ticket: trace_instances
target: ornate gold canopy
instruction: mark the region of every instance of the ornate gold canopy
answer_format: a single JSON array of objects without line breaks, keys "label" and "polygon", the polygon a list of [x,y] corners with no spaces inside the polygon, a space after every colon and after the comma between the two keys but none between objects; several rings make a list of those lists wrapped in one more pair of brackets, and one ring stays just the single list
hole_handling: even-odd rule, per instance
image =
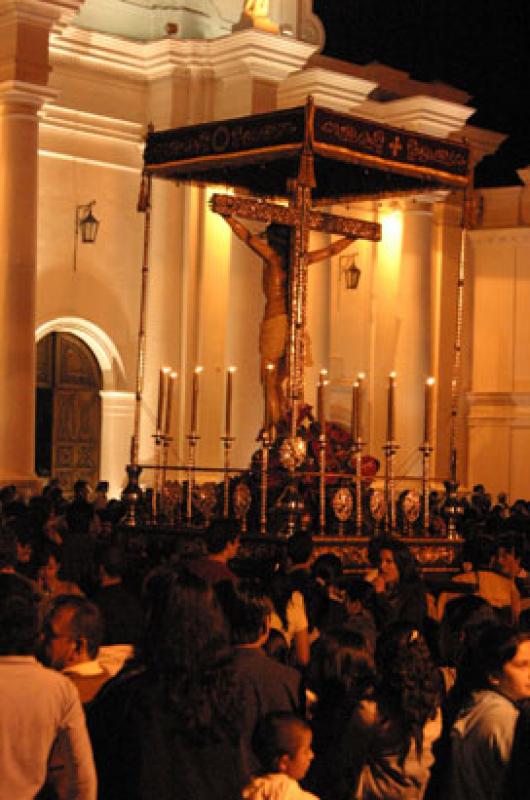
[{"label": "ornate gold canopy", "polygon": [[219,184],[234,187],[256,196],[292,197],[291,181],[300,177],[300,162],[303,154],[313,155],[315,184],[312,188],[313,203],[431,190],[465,188],[469,180],[469,150],[463,144],[391,127],[317,106],[309,98],[306,105],[290,109],[150,133],[147,140],[144,159],[146,171],[154,176],[185,182]]}]

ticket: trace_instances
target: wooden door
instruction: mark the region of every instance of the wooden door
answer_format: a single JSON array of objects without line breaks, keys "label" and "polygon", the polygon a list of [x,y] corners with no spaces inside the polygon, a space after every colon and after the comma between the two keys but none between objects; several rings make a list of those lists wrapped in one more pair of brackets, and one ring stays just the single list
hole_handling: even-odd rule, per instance
[{"label": "wooden door", "polygon": [[97,361],[88,347],[74,335],[62,333],[52,333],[40,342],[37,349],[37,424],[36,473],[58,478],[65,492],[70,493],[76,480],[85,478],[93,487],[99,479],[100,442],[101,430],[101,403],[100,399],[101,375]]}]

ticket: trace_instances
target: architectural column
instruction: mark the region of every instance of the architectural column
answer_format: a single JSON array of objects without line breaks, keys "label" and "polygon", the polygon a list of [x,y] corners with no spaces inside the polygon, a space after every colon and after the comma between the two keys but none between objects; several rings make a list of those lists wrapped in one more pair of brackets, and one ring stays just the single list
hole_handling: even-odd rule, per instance
[{"label": "architectural column", "polygon": [[398,382],[396,418],[397,441],[401,446],[398,456],[398,470],[402,474],[421,475],[421,460],[418,449],[423,439],[424,405],[424,387],[431,370],[430,358],[431,348],[431,259],[432,203],[421,199],[414,199],[406,202],[403,209],[403,227],[397,316],[399,320],[395,361]]},{"label": "architectural column", "polygon": [[19,485],[31,484],[34,478],[35,378],[35,309],[38,137],[38,111],[44,101],[53,97],[54,93],[46,87],[49,72],[48,53],[48,37],[52,26],[69,6],[40,1],[30,5],[16,1],[3,3],[0,10],[0,295],[2,299],[0,307],[0,484],[13,481]]}]

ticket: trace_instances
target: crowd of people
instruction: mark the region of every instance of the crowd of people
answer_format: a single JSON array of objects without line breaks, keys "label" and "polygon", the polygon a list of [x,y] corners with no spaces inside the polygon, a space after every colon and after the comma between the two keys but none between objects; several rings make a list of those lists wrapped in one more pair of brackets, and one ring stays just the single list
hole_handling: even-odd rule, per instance
[{"label": "crowd of people", "polygon": [[92,498],[81,481],[68,504],[55,484],[25,504],[10,487],[0,491],[0,796],[14,800],[76,798],[83,800],[316,800],[520,800],[530,795],[527,759],[530,731],[530,633],[527,547],[530,519],[526,503],[499,512],[478,490],[462,516],[465,529],[461,572],[443,585],[426,584],[406,543],[397,537],[376,536],[369,547],[373,569],[362,574],[345,574],[339,556],[329,553],[315,557],[310,533],[299,533],[288,539],[277,560],[244,564],[238,558],[239,531],[232,520],[215,520],[204,533],[204,551],[130,549],[116,525],[124,511],[103,495]]}]

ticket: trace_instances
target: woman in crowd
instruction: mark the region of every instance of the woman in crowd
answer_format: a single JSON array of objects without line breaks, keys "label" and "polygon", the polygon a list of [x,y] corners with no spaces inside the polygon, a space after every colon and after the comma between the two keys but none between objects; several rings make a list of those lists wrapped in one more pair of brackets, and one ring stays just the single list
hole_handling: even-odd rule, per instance
[{"label": "woman in crowd", "polygon": [[355,709],[349,729],[355,761],[361,765],[358,780],[349,797],[359,800],[417,800],[423,797],[433,759],[431,746],[441,732],[441,714],[439,708],[440,677],[432,662],[427,646],[420,632],[409,625],[398,623],[386,629],[379,638],[376,651],[376,662],[378,681],[374,699],[361,704]]},{"label": "woman in crowd", "polygon": [[423,624],[427,611],[425,589],[418,572],[415,560],[413,555],[405,543],[395,539],[388,538],[382,540],[379,546],[378,559],[378,571],[373,581],[376,594],[375,599],[376,620],[380,627],[397,622],[407,623],[422,631]]},{"label": "woman in crowd", "polygon": [[99,800],[239,800],[241,785],[238,720],[240,713],[239,697],[235,687],[233,664],[224,619],[210,589],[198,578],[186,572],[161,568],[148,577],[145,590],[147,607],[146,632],[140,654],[141,668],[112,683],[100,694],[90,710],[88,720],[98,774]]},{"label": "woman in crowd", "polygon": [[440,758],[449,757],[443,774],[448,782],[444,785],[441,781],[436,794],[429,793],[429,797],[450,798],[454,800],[500,800],[504,795],[507,767],[511,754],[515,728],[519,715],[517,703],[530,697],[530,639],[528,634],[520,633],[505,625],[487,624],[467,651],[460,668],[456,682],[449,696],[450,717],[447,721],[449,745],[448,752],[441,747]]},{"label": "woman in crowd", "polygon": [[312,713],[315,759],[311,767],[307,782],[308,787],[324,800],[344,800],[352,796],[352,791],[357,783],[360,766],[354,752],[355,741],[350,732],[352,716],[365,706],[373,696],[375,683],[375,669],[372,655],[364,637],[359,633],[339,627],[328,629],[313,646],[308,678],[311,690],[318,699]]}]

